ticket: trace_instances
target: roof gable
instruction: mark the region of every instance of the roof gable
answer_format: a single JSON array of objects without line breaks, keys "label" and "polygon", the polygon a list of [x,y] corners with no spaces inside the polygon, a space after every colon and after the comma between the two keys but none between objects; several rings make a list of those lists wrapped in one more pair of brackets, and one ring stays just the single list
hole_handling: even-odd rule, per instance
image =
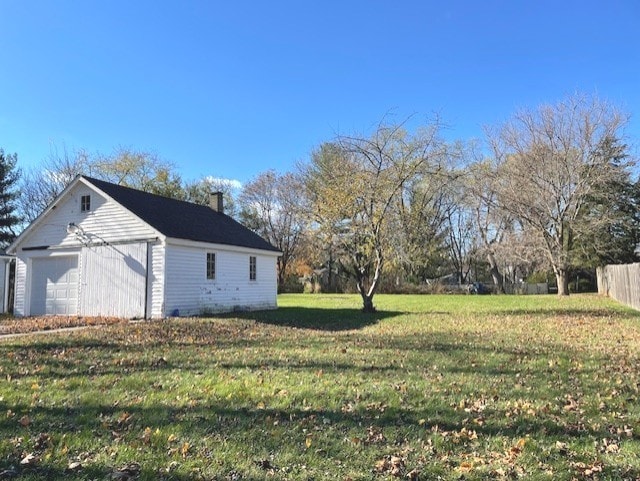
[{"label": "roof gable", "polygon": [[[147,239],[151,239],[161,236],[159,232],[126,208],[102,192],[83,178],[79,178],[70,184],[71,188],[68,189],[51,204],[39,222],[32,223],[28,229],[29,233],[21,236],[20,244],[21,249],[46,248],[77,247],[81,244],[95,244]],[[70,230],[72,225],[79,228],[83,235],[79,237],[74,229]],[[90,204],[83,208],[85,198],[90,198]]]},{"label": "roof gable", "polygon": [[25,229],[18,235],[11,245],[7,248],[7,252],[11,254],[15,254],[18,246],[24,242],[36,230],[45,223],[45,219],[49,218],[51,212],[55,210],[58,206],[59,202],[68,197],[70,192],[83,180],[79,175],[74,180],[67,185],[31,223],[27,225]]},{"label": "roof gable", "polygon": [[82,175],[83,179],[113,199],[166,237],[202,242],[237,246],[279,252],[276,248],[261,237],[226,214],[215,211],[209,207],[169,198],[122,186]]}]

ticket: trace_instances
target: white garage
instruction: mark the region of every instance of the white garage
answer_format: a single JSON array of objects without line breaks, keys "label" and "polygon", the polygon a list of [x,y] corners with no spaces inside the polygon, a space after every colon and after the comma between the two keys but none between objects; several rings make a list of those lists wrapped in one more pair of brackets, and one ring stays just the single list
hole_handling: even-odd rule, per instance
[{"label": "white garage", "polygon": [[76,315],[78,311],[78,255],[56,256],[32,259],[31,282],[31,315]]},{"label": "white garage", "polygon": [[139,318],[160,318],[170,316],[185,316],[253,309],[273,309],[277,307],[277,259],[281,252],[256,234],[225,214],[221,194],[211,194],[211,205],[199,205],[160,196],[80,175],[23,231],[9,248],[7,253],[16,255],[14,313],[18,316],[52,315]]}]

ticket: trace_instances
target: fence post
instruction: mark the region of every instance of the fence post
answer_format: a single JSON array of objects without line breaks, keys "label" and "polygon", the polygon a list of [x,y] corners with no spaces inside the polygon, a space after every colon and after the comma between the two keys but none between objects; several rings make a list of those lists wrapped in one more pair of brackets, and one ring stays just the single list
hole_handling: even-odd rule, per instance
[{"label": "fence post", "polygon": [[596,268],[597,286],[599,296],[600,295],[608,296],[608,289],[605,283],[605,271],[606,267],[601,266]]}]

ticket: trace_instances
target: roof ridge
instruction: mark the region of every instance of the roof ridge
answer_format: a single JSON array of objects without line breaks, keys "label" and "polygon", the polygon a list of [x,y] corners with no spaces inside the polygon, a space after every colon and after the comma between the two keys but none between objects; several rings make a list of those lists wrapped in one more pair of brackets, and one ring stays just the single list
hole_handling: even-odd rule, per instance
[{"label": "roof ridge", "polygon": [[258,234],[248,228],[227,214],[214,210],[210,206],[164,196],[82,175],[87,182],[103,192],[157,231],[168,237],[216,244],[231,245],[275,252],[280,251]]},{"label": "roof ridge", "polygon": [[209,208],[208,206],[194,202],[165,195],[150,192],[140,189],[120,184],[97,178],[82,174],[81,177],[93,184],[98,183],[107,184],[116,188],[129,190],[134,192],[139,195],[141,194],[160,198],[183,203],[202,207]]}]

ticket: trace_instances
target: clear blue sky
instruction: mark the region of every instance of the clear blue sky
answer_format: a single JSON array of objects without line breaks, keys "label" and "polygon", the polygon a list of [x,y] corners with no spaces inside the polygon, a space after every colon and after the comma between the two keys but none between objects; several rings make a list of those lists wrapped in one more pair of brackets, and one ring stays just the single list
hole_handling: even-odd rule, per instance
[{"label": "clear blue sky", "polygon": [[483,125],[503,121],[517,109],[556,101],[576,91],[594,92],[633,114],[628,134],[637,142],[640,135],[640,0],[425,1],[331,0],[264,1],[64,0],[0,0],[0,147],[17,154],[22,168],[40,164],[52,147],[109,153],[119,146],[151,151],[176,165],[183,178],[191,180],[206,175],[246,181],[266,169],[289,170],[321,142],[332,139],[336,133],[366,132],[390,110],[400,119],[414,113],[420,120],[437,111],[450,126],[445,135],[451,139],[481,138]]}]

